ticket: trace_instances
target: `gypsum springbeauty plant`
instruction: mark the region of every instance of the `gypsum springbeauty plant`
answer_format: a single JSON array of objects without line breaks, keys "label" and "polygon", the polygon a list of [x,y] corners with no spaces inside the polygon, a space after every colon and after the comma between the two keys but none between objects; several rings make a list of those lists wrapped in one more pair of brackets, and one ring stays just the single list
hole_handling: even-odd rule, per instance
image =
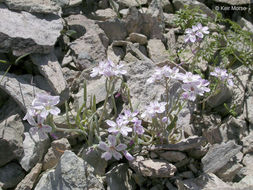
[{"label": "gypsum springbeauty plant", "polygon": [[[151,129],[150,133],[153,133],[153,136],[163,136],[160,138],[164,138],[164,136],[168,136],[168,142],[172,142],[175,140],[173,136],[176,130],[176,124],[178,117],[177,117],[180,112],[183,108],[187,100],[188,101],[195,101],[197,96],[204,96],[204,93],[211,91],[208,87],[209,83],[207,80],[202,79],[199,75],[195,75],[189,72],[181,73],[178,68],[175,67],[171,69],[169,66],[165,66],[161,68],[158,67],[155,71],[153,75],[146,81],[149,83],[153,83],[159,81],[165,88],[165,97],[166,101],[160,103],[156,101],[149,103],[151,104],[146,107],[146,111],[142,115],[143,118],[147,118],[152,121],[151,124]],[[177,95],[177,98],[172,106],[169,106],[169,101],[170,93],[169,95],[170,87],[170,81],[173,80],[181,83],[181,88]]]}]

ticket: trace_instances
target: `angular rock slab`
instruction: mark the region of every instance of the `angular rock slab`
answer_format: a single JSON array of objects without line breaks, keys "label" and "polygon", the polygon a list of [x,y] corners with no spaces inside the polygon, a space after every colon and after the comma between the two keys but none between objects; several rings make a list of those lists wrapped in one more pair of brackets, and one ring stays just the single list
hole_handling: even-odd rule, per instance
[{"label": "angular rock slab", "polygon": [[172,164],[168,162],[163,160],[153,159],[145,159],[142,157],[138,156],[137,158],[129,163],[131,168],[137,173],[139,173],[144,176],[149,177],[156,177],[165,178],[174,176],[175,171],[176,173],[177,168]]},{"label": "angular rock slab", "polygon": [[136,188],[135,185],[134,181],[131,175],[132,173],[132,172],[129,168],[128,164],[120,164],[116,166],[106,174],[106,178],[107,184],[108,185],[107,190],[125,190],[134,189]]},{"label": "angular rock slab", "polygon": [[[31,105],[34,98],[34,92],[41,93],[46,93],[45,91],[31,85],[27,81],[25,77],[16,75],[14,74],[9,74],[7,73],[0,84],[0,88],[12,97],[17,103],[24,112],[26,112],[28,106],[29,107]],[[0,72],[0,78],[2,78],[4,74],[4,72]]]},{"label": "angular rock slab", "polygon": [[69,4],[69,0],[61,0],[57,1],[53,0],[3,0],[3,2],[7,5],[9,9],[21,11],[24,11],[34,13],[59,13],[61,7],[66,5]]},{"label": "angular rock slab", "polygon": [[24,126],[20,117],[18,114],[9,117],[5,120],[0,123],[0,167],[11,161],[15,159],[19,159],[22,156],[23,152],[23,143],[22,145],[23,140],[22,136],[24,131]]},{"label": "angular rock slab", "polygon": [[69,92],[65,78],[64,78],[62,70],[57,58],[53,52],[50,52],[52,53],[46,55],[40,54],[32,54],[31,57],[32,60],[35,65],[39,67],[38,68],[40,72],[46,79],[51,87],[55,93],[55,94],[60,95],[61,101],[62,102],[68,99],[69,95]]},{"label": "angular rock slab", "polygon": [[1,168],[0,169],[0,188],[2,185],[3,189],[12,188],[16,186],[25,176],[25,172],[22,169],[17,163],[13,162],[10,163]]},{"label": "angular rock slab", "polygon": [[187,151],[196,148],[200,147],[205,141],[205,139],[203,137],[193,136],[186,139],[184,139],[179,142],[175,144],[166,144],[158,146],[151,146],[150,149],[152,151],[161,150],[178,151]]},{"label": "angular rock slab", "polygon": [[27,12],[23,12],[18,13],[18,12],[11,11],[4,6],[5,5],[0,5],[0,40],[1,42],[0,47],[0,51],[5,53],[12,52],[16,56],[20,56],[29,53],[49,53],[53,49],[55,42],[56,44],[57,38],[61,35],[60,31],[64,28],[61,20],[59,16],[53,15],[41,15],[41,18],[35,16]]},{"label": "angular rock slab", "polygon": [[24,133],[25,137],[25,138],[23,142],[24,151],[24,155],[23,156],[20,160],[20,164],[24,170],[28,171],[36,165],[43,157],[46,152],[50,146],[50,142],[49,138],[47,138],[43,140],[39,139],[38,133],[32,136],[27,132]]},{"label": "angular rock slab", "polygon": [[32,189],[41,172],[42,168],[42,164],[40,163],[38,163],[30,172],[30,173],[26,175],[24,179],[19,183],[15,189],[16,190],[28,190]]},{"label": "angular rock slab", "polygon": [[214,174],[210,173],[207,173],[203,174],[196,179],[192,179],[180,181],[181,180],[176,181],[176,182],[178,189],[185,189],[203,190],[213,190],[218,189],[229,190],[233,190],[233,188],[232,187],[221,180]]},{"label": "angular rock slab", "polygon": [[93,172],[93,168],[90,166],[80,158],[77,157],[73,152],[69,151],[65,151],[58,164],[55,169],[49,171],[44,174],[43,175],[38,183],[35,188],[35,190],[43,190],[41,189],[50,190],[74,190],[72,189],[78,190],[82,190],[86,189],[93,190],[104,190],[103,184],[102,183],[99,179],[94,176]]},{"label": "angular rock slab", "polygon": [[94,66],[100,61],[106,58],[106,49],[108,45],[108,39],[103,31],[94,21],[89,19],[82,15],[73,15],[66,18],[67,23],[69,26],[71,30],[75,30],[77,32],[78,36],[75,37],[79,39],[77,39],[70,44],[70,48],[73,54],[74,54],[73,58],[76,65],[79,70],[83,70]]},{"label": "angular rock slab", "polygon": [[216,172],[227,164],[232,157],[239,153],[242,147],[239,145],[235,144],[235,142],[233,141],[228,141],[228,142],[220,144],[216,144],[211,147],[205,156],[201,159],[203,166],[203,171],[207,173],[210,172],[214,173]]}]

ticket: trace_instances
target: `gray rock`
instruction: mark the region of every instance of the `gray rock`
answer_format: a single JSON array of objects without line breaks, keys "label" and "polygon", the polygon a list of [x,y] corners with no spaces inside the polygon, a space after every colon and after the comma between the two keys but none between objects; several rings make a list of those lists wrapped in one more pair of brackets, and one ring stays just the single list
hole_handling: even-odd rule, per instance
[{"label": "gray rock", "polygon": [[118,189],[126,190],[135,189],[136,187],[134,186],[136,186],[132,177],[132,172],[129,168],[128,164],[119,164],[111,169],[110,171],[106,173],[106,178],[107,186],[108,184],[107,190],[120,190]]},{"label": "gray rock", "polygon": [[57,58],[53,52],[50,52],[52,53],[46,55],[40,54],[32,54],[31,57],[32,61],[38,68],[40,72],[46,79],[50,85],[53,90],[55,94],[60,96],[61,102],[68,100],[69,94],[69,90],[68,90],[66,82],[63,75],[61,67],[57,59]]},{"label": "gray rock", "polygon": [[196,159],[200,160],[198,159],[200,159],[207,153],[208,149],[208,145],[204,146],[206,147],[201,146],[190,150],[188,152],[187,150],[187,154],[189,155],[189,157]]},{"label": "gray rock", "polygon": [[90,166],[80,158],[77,157],[73,152],[69,151],[65,151],[55,169],[50,170],[44,174],[43,175],[38,183],[35,188],[35,190],[72,190],[70,189],[81,190],[85,189],[94,190],[103,190],[104,188],[102,183],[100,179],[96,177],[93,173],[93,168]]},{"label": "gray rock", "polygon": [[194,175],[192,171],[184,171],[186,172],[179,173],[178,176],[184,179],[190,179],[194,178]]},{"label": "gray rock", "polygon": [[187,157],[185,153],[174,151],[167,151],[165,152],[159,153],[160,157],[161,157],[166,160],[170,162],[179,162],[183,160]]},{"label": "gray rock", "polygon": [[61,7],[65,6],[69,4],[69,0],[28,0],[3,0],[3,2],[7,5],[9,9],[21,11],[25,11],[33,13],[54,13],[59,14]]},{"label": "gray rock", "polygon": [[[34,91],[38,93],[45,93],[45,91],[38,88],[29,84],[29,82],[27,81],[25,76],[12,74],[7,73],[4,78],[1,84],[0,83],[0,88],[13,98],[17,103],[23,111],[26,111],[27,107],[31,105],[34,98]],[[5,74],[2,72],[0,72],[0,78]]]},{"label": "gray rock", "polygon": [[25,137],[23,143],[24,150],[24,154],[20,160],[20,164],[24,170],[28,171],[34,167],[37,163],[41,161],[44,155],[47,151],[50,146],[50,142],[49,138],[42,140],[39,138],[38,134],[36,134],[32,136],[27,132],[24,133]]},{"label": "gray rock", "polygon": [[243,152],[244,154],[248,153],[253,152],[253,132],[250,132],[249,135],[248,135],[242,139],[243,145]]},{"label": "gray rock", "polygon": [[143,19],[143,17],[140,11],[135,7],[130,7],[132,8],[129,8],[126,15],[125,14],[125,18],[124,20],[126,24],[127,28],[126,29],[128,33],[128,34],[135,33],[142,33]]},{"label": "gray rock", "polygon": [[162,150],[179,151],[187,151],[196,148],[200,147],[205,141],[205,139],[203,137],[193,136],[186,139],[184,139],[179,142],[175,144],[168,144],[152,146],[149,149],[149,150],[154,151]]},{"label": "gray rock", "polygon": [[191,179],[180,181],[182,180],[177,180],[176,182],[178,189],[187,190],[193,189],[196,190],[212,190],[216,189],[231,190],[232,188],[232,187],[221,180],[214,174],[210,173],[206,173],[208,174],[203,174],[197,178],[195,179]]},{"label": "gray rock", "polygon": [[238,19],[238,23],[242,28],[242,29],[250,32],[253,33],[253,24],[244,18],[242,16],[239,21]]},{"label": "gray rock", "polygon": [[123,8],[128,7],[137,7],[141,5],[141,6],[147,4],[148,0],[137,0],[139,1],[133,0],[117,0],[117,2],[120,6],[121,7]]},{"label": "gray rock", "polygon": [[11,52],[17,56],[23,55],[27,53],[49,53],[53,48],[58,38],[61,34],[60,33],[63,28],[62,22],[59,16],[53,15],[44,15],[42,19],[31,14],[26,12],[20,12],[22,13],[14,12],[9,10],[4,6],[0,4],[0,41],[5,42],[0,44],[0,52],[4,52],[6,53]]},{"label": "gray rock", "polygon": [[105,33],[111,42],[115,40],[124,40],[127,36],[126,25],[123,21],[118,19],[119,18],[114,18],[116,19],[111,19],[104,21],[98,21],[97,23],[102,29]]},{"label": "gray rock", "polygon": [[203,171],[207,173],[210,172],[214,173],[216,172],[227,164],[231,158],[237,154],[241,150],[241,146],[234,143],[236,142],[233,141],[228,141],[227,143],[217,144],[214,145],[210,147],[208,152],[207,153],[202,159],[201,161],[203,165]]},{"label": "gray rock", "polygon": [[[96,97],[96,103],[99,103],[105,100],[106,96],[106,92],[105,83],[106,79],[103,76],[99,78],[95,78],[88,80],[87,81],[87,102],[86,106],[89,107],[90,105],[90,99],[93,98],[94,94]],[[84,92],[82,87],[79,92],[74,96],[76,98],[76,102],[75,100],[74,105],[76,108],[81,106],[84,103],[83,98]],[[115,89],[114,92],[116,92],[119,90],[120,86],[120,81],[118,80],[115,85]],[[81,75],[80,78],[82,77]]]},{"label": "gray rock", "polygon": [[246,100],[245,103],[245,107],[246,117],[248,121],[252,124],[253,124],[253,96],[249,96]]},{"label": "gray rock", "polygon": [[225,3],[231,5],[245,5],[250,4],[250,0],[214,0],[214,2],[219,3]]},{"label": "gray rock", "polygon": [[116,64],[118,64],[121,59],[125,56],[125,52],[124,52],[123,48],[110,45],[107,50],[107,58],[114,62]]},{"label": "gray rock", "polygon": [[216,175],[221,179],[224,181],[228,182],[232,182],[237,173],[241,170],[242,167],[243,169],[243,165],[239,163],[235,160],[231,160],[233,161],[229,161],[226,165],[216,172]]},{"label": "gray rock", "polygon": [[131,168],[137,173],[144,175],[142,176],[151,177],[158,177],[162,178],[171,177],[173,176],[177,169],[174,165],[166,161],[161,160],[157,159],[144,159],[143,157],[139,156],[137,156],[137,158],[129,163]]},{"label": "gray rock", "polygon": [[65,150],[69,150],[71,147],[67,139],[65,138],[61,138],[61,139],[53,141],[51,144],[51,146],[48,150],[45,156],[44,155],[43,164],[43,170],[45,170],[53,168],[58,162],[60,158],[63,154]]},{"label": "gray rock", "polygon": [[117,16],[117,15],[113,9],[109,8],[105,9],[100,9],[96,11],[94,16],[96,20],[97,19],[103,21],[105,21],[109,19],[116,18]]},{"label": "gray rock", "polygon": [[105,34],[94,21],[89,19],[82,15],[73,15],[66,18],[67,23],[69,26],[71,30],[75,30],[78,34],[77,39],[70,44],[70,48],[72,52],[74,61],[76,65],[79,70],[83,70],[94,66],[100,61],[106,58],[106,49],[108,45],[108,39]]},{"label": "gray rock", "polygon": [[210,17],[214,19],[215,18],[215,14],[203,3],[200,2],[196,0],[174,0],[173,3],[176,10],[183,9],[185,5],[188,5],[190,9],[193,8],[198,8],[203,11],[203,13]]},{"label": "gray rock", "polygon": [[1,168],[0,169],[0,187],[1,185],[3,189],[12,188],[16,186],[25,176],[25,172],[22,169],[17,163],[13,162],[10,163]]},{"label": "gray rock", "polygon": [[33,187],[38,178],[40,173],[42,169],[42,164],[40,163],[36,164],[35,166],[25,177],[17,186],[15,189],[16,190],[31,190]]},{"label": "gray rock", "polygon": [[214,108],[218,106],[223,104],[224,103],[229,101],[232,97],[232,93],[230,89],[225,85],[221,85],[218,89],[219,90],[218,93],[208,99],[207,104],[212,108]]},{"label": "gray rock", "polygon": [[145,35],[137,33],[131,33],[129,36],[129,40],[134,43],[140,43],[138,44],[143,45],[147,44],[147,37]]},{"label": "gray rock", "polygon": [[147,48],[150,59],[151,59],[156,63],[162,62],[168,60],[169,60],[169,55],[166,49],[165,48],[165,47],[161,40],[157,39],[150,39],[148,42]]},{"label": "gray rock", "polygon": [[148,37],[150,39],[154,38],[159,39],[164,39],[163,34],[165,26],[164,23],[164,17],[162,8],[162,4],[161,0],[152,0],[147,10],[143,15],[143,23],[142,27],[143,27],[142,33]]},{"label": "gray rock", "polygon": [[106,160],[101,158],[102,153],[101,152],[99,149],[87,149],[83,152],[82,157],[89,165],[90,165],[94,168],[94,172],[99,175],[105,175],[105,171],[107,166],[107,162]]},{"label": "gray rock", "polygon": [[23,152],[23,146],[22,141],[23,143],[23,137],[22,137],[24,130],[24,126],[22,122],[22,120],[18,114],[14,114],[5,120],[0,123],[0,167],[15,159],[19,159],[22,156]]},{"label": "gray rock", "polygon": [[[18,114],[16,113],[21,114],[22,114],[22,111],[18,105],[13,99],[14,98],[9,97],[8,99],[4,99],[3,105],[0,108],[0,121],[2,121],[13,115]],[[1,92],[0,96],[2,96],[2,97],[8,94],[3,93],[3,95]],[[0,91],[2,91],[1,88]]]},{"label": "gray rock", "polygon": [[240,171],[243,172],[244,177],[245,176],[249,175],[253,175],[253,157],[252,153],[250,153],[246,154],[243,158],[242,163],[245,167]]}]

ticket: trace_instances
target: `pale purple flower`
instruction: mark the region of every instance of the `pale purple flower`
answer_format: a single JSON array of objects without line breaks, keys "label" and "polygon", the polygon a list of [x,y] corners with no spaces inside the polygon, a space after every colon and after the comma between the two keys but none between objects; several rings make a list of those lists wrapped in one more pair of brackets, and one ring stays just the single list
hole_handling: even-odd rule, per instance
[{"label": "pale purple flower", "polygon": [[185,32],[186,34],[184,42],[185,40],[185,44],[186,43],[190,41],[190,42],[194,43],[196,40],[196,35],[193,29],[188,28],[188,30],[187,28]]},{"label": "pale purple flower", "polygon": [[123,150],[123,153],[125,157],[128,161],[130,161],[134,160],[134,158],[129,152],[125,150],[124,152]]},{"label": "pale purple flower", "polygon": [[164,112],[165,111],[165,107],[166,103],[164,102],[158,103],[158,101],[154,101],[150,102],[150,105],[146,107],[146,111],[140,116],[144,118],[145,117],[154,117],[156,113],[157,114],[160,114]]},{"label": "pale purple flower", "polygon": [[192,26],[192,28],[190,28],[186,29],[185,33],[186,33],[185,39],[185,43],[189,42],[193,43],[197,41],[198,41],[204,37],[204,34],[209,34],[208,28],[209,29],[207,26],[203,27],[201,23],[197,23],[199,24]]},{"label": "pale purple flower", "polygon": [[116,65],[109,59],[105,61],[101,61],[98,66],[92,69],[90,76],[93,77],[100,75],[105,75],[103,76],[108,77],[119,76],[127,73],[126,70],[123,69],[123,65]]},{"label": "pale purple flower", "polygon": [[195,101],[197,95],[203,96],[205,92],[210,92],[210,90],[207,86],[209,85],[209,82],[207,80],[201,79],[198,82],[196,81],[188,83],[183,84],[182,87],[182,88],[184,91],[182,95],[183,98],[191,101]]},{"label": "pale purple flower", "polygon": [[164,123],[167,123],[168,121],[168,117],[164,116],[166,117],[163,117],[161,121]]},{"label": "pale purple flower", "polygon": [[195,75],[190,72],[186,72],[185,74],[181,73],[178,75],[179,79],[180,80],[184,83],[191,83],[195,82],[199,83],[200,79],[201,81],[202,79],[200,75]]},{"label": "pale purple flower", "polygon": [[136,120],[135,120],[133,128],[134,130],[138,135],[142,135],[144,133],[144,129],[142,125],[141,126],[142,121],[138,119]]},{"label": "pale purple flower", "polygon": [[138,115],[138,111],[131,112],[130,110],[124,110],[124,115],[119,115],[119,119],[121,119],[125,122],[127,123],[132,122],[133,122],[138,118],[136,116]]},{"label": "pale purple flower", "polygon": [[124,151],[127,147],[126,145],[121,143],[117,145],[117,141],[115,136],[111,135],[109,135],[108,138],[108,144],[107,144],[104,142],[100,142],[98,146],[101,150],[105,151],[101,156],[101,158],[104,158],[106,160],[110,160],[113,156],[116,160],[120,160],[122,157],[122,155],[118,152]]},{"label": "pale purple flower", "polygon": [[35,98],[32,103],[32,108],[36,110],[40,110],[40,113],[39,113],[41,117],[46,118],[48,114],[57,115],[60,113],[60,109],[54,105],[57,105],[59,103],[60,99],[60,97],[58,96],[52,96],[48,94],[42,93],[37,93]]},{"label": "pale purple flower", "polygon": [[115,134],[120,133],[124,136],[127,136],[129,132],[132,132],[132,128],[126,126],[127,123],[121,119],[119,117],[116,121],[116,124],[115,122],[110,120],[106,120],[106,123],[111,127],[108,130],[109,133],[111,133]]},{"label": "pale purple flower", "polygon": [[48,132],[49,134],[52,130],[52,129],[49,125],[45,125],[43,124],[44,120],[45,119],[39,116],[41,115],[38,115],[37,117],[37,121],[36,123],[34,119],[34,123],[31,123],[31,125],[35,127],[32,127],[29,130],[29,131],[32,135],[36,135],[34,134],[38,133],[40,139],[46,139],[48,137],[47,134]]},{"label": "pale purple flower", "polygon": [[177,79],[178,78],[177,75],[179,71],[179,69],[175,67],[172,69],[168,66],[162,66],[164,67],[160,67],[156,68],[155,72],[154,73],[147,81],[148,84],[153,83],[156,81],[159,81],[166,78],[169,79],[169,78],[173,79]]},{"label": "pale purple flower", "polygon": [[212,76],[218,77],[217,78],[220,80],[224,82],[226,81],[229,86],[233,86],[234,85],[233,80],[233,76],[230,72],[230,74],[228,74],[226,69],[222,69],[218,67],[216,67],[213,73],[212,71],[210,74]]},{"label": "pale purple flower", "polygon": [[36,115],[38,114],[34,108],[28,108],[27,111],[26,115],[24,116],[23,120],[27,120],[30,125],[34,125],[34,123],[36,123],[34,119],[34,116],[38,116]]}]

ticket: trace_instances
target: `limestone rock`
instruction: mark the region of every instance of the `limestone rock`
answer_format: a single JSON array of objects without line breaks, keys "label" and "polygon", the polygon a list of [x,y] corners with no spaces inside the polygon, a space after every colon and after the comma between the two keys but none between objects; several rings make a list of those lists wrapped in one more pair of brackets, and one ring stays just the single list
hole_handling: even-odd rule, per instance
[{"label": "limestone rock", "polygon": [[143,45],[147,44],[147,37],[144,35],[137,33],[131,33],[129,36],[129,40],[134,43],[140,43],[138,44]]},{"label": "limestone rock", "polygon": [[232,141],[229,141],[226,143],[216,144],[211,147],[210,148],[206,155],[201,159],[203,166],[203,171],[207,173],[210,172],[214,173],[226,165],[232,157],[236,155],[241,150],[241,146],[234,143],[236,142]]},{"label": "limestone rock", "polygon": [[150,177],[159,177],[163,178],[170,177],[174,176],[175,171],[176,173],[177,168],[172,164],[166,161],[155,159],[144,159],[143,157],[137,156],[138,157],[134,160],[130,162],[130,166],[134,171],[143,175],[143,176]]},{"label": "limestone rock", "polygon": [[253,132],[250,132],[249,135],[248,135],[242,139],[243,145],[243,152],[244,154],[248,153],[253,152]]},{"label": "limestone rock", "polygon": [[59,16],[53,15],[44,15],[42,19],[31,14],[27,12],[23,12],[19,13],[8,10],[4,5],[0,5],[0,41],[5,42],[0,44],[0,52],[4,52],[6,53],[11,52],[17,56],[23,55],[29,53],[49,53],[53,48],[58,38],[61,34],[60,33],[63,28],[62,22]]},{"label": "limestone rock", "polygon": [[138,0],[138,2],[135,0],[117,0],[117,2],[120,6],[121,7],[137,7],[141,5],[141,6],[147,4],[148,0]]},{"label": "limestone rock", "polygon": [[25,11],[33,13],[54,13],[58,14],[60,11],[61,7],[65,6],[69,4],[69,0],[3,0],[3,2],[7,5],[9,9],[20,11]]},{"label": "limestone rock", "polygon": [[44,158],[43,163],[43,170],[45,170],[53,168],[58,162],[60,158],[63,154],[65,150],[69,150],[71,148],[69,143],[67,139],[65,138],[61,138],[63,139],[56,140],[51,143],[51,147],[48,150]]},{"label": "limestone rock", "polygon": [[18,114],[14,114],[1,122],[0,125],[0,167],[15,159],[19,159],[22,155],[24,150],[23,151],[23,146],[22,141],[23,143],[23,137],[22,137],[24,130],[24,125],[19,115]]},{"label": "limestone rock", "polygon": [[62,70],[60,65],[56,57],[52,51],[51,53],[46,55],[40,54],[35,54],[31,55],[31,58],[33,62],[38,68],[40,72],[46,79],[50,85],[53,90],[55,94],[60,96],[61,102],[68,100],[69,94],[66,82],[64,78]]},{"label": "limestone rock", "polygon": [[34,167],[39,161],[41,161],[44,155],[47,151],[50,145],[50,141],[49,138],[42,140],[39,138],[38,134],[36,134],[32,136],[27,132],[24,133],[25,137],[23,143],[24,150],[24,154],[20,160],[20,164],[24,170],[28,171]]},{"label": "limestone rock", "polygon": [[72,15],[68,17],[67,16],[66,20],[71,30],[75,30],[78,34],[77,39],[70,44],[70,48],[72,52],[74,61],[76,65],[79,70],[83,70],[94,66],[100,61],[106,58],[106,49],[108,45],[108,39],[105,34],[93,20],[89,19],[82,15]]},{"label": "limestone rock", "polygon": [[83,152],[82,157],[89,165],[91,165],[94,169],[95,174],[101,175],[105,175],[105,171],[107,166],[108,165],[106,160],[102,158],[101,157],[102,154],[100,150],[98,149],[92,150],[94,149],[87,149]]},{"label": "limestone rock", "polygon": [[165,47],[161,40],[157,39],[152,39],[148,41],[147,50],[148,48],[149,57],[156,63],[162,62],[167,60],[169,59],[169,55],[165,48]]},{"label": "limestone rock", "polygon": [[246,100],[245,104],[245,108],[246,116],[247,120],[252,124],[253,124],[253,96],[249,96]]},{"label": "limestone rock", "polygon": [[127,35],[126,28],[127,28],[125,23],[121,20],[117,18],[113,18],[115,19],[111,19],[104,21],[98,21],[97,23],[102,29],[105,33],[108,38],[109,38],[110,42],[114,41],[115,40],[123,40],[125,39]]},{"label": "limestone rock", "polygon": [[185,153],[174,151],[165,151],[167,152],[163,152],[159,154],[160,156],[161,157],[166,160],[170,162],[179,162],[183,160],[187,157]]},{"label": "limestone rock", "polygon": [[50,170],[44,174],[43,175],[38,183],[35,188],[35,190],[47,189],[48,190],[69,190],[73,189],[78,190],[88,189],[93,190],[104,190],[103,184],[102,183],[100,179],[96,177],[93,173],[93,168],[90,166],[80,158],[76,156],[73,152],[66,150],[68,151],[65,151],[55,169]]},{"label": "limestone rock", "polygon": [[176,151],[187,151],[196,148],[200,147],[205,141],[205,139],[203,137],[193,136],[186,139],[184,139],[179,142],[175,144],[168,144],[152,146],[150,148],[151,151],[165,150]]},{"label": "limestone rock", "polygon": [[200,2],[196,0],[174,0],[173,3],[176,10],[178,10],[182,8],[184,8],[185,5],[188,5],[190,9],[191,8],[194,8],[198,7],[199,9],[203,11],[203,13],[212,18],[215,18],[215,14],[203,3]]},{"label": "limestone rock", "polygon": [[214,2],[219,3],[225,3],[231,5],[245,5],[250,4],[250,0],[214,0]]},{"label": "limestone rock", "polygon": [[34,168],[30,171],[30,173],[26,175],[24,179],[19,183],[15,189],[16,190],[31,190],[33,187],[38,178],[40,173],[42,169],[42,165],[43,164],[39,163],[37,164],[36,164]]},{"label": "limestone rock", "polygon": [[182,180],[177,180],[176,182],[178,189],[184,189],[188,190],[192,189],[197,190],[205,190],[218,189],[231,190],[232,188],[232,187],[221,180],[214,174],[210,173],[207,173],[203,174],[195,179],[191,179],[180,181]]},{"label": "limestone rock", "polygon": [[12,162],[0,168],[0,186],[2,186],[2,188],[6,189],[15,187],[25,176],[25,173],[23,169],[17,164],[18,163]]},{"label": "limestone rock", "polygon": [[96,19],[104,21],[112,18],[116,18],[117,16],[117,15],[113,9],[109,8],[105,9],[100,9],[96,11],[94,16],[95,16]]},{"label": "limestone rock", "polygon": [[135,189],[135,184],[131,175],[132,173],[127,164],[119,164],[111,169],[110,171],[106,173],[106,179],[108,187],[107,190],[116,190],[120,189],[124,190]]},{"label": "limestone rock", "polygon": [[[38,93],[46,93],[45,91],[38,88],[29,84],[26,80],[25,76],[12,74],[7,73],[3,79],[2,83],[0,84],[0,88],[3,90],[14,99],[23,111],[26,111],[27,107],[31,105],[34,98],[34,91]],[[1,79],[4,74],[3,72],[0,72],[0,77]]]}]

